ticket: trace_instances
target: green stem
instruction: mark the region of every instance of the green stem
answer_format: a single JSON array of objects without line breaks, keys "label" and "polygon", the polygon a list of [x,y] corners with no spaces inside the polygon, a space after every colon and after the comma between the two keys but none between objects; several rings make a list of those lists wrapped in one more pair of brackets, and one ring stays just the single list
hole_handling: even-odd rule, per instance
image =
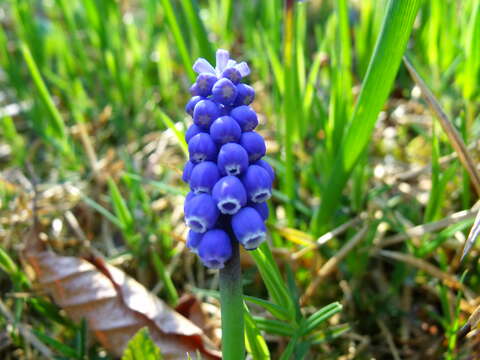
[{"label": "green stem", "polygon": [[233,248],[232,258],[227,262],[224,268],[220,270],[220,289],[221,307],[222,329],[222,355],[223,360],[245,360],[244,329],[242,284],[240,262],[239,247],[238,242],[232,242]]}]

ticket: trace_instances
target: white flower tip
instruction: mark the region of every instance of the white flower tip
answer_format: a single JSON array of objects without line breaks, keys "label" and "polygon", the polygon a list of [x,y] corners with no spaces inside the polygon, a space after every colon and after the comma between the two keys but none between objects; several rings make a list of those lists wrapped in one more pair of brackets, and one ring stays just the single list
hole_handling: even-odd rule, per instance
[{"label": "white flower tip", "polygon": [[216,53],[216,69],[218,73],[222,73],[223,71],[226,67],[229,60],[229,52],[226,50],[222,49],[218,49]]},{"label": "white flower tip", "polygon": [[215,75],[215,70],[211,64],[205,59],[204,58],[200,58],[196,60],[192,68],[193,68],[194,71],[199,74],[202,73],[210,73]]},{"label": "white flower tip", "polygon": [[231,59],[229,59],[227,63],[226,68],[234,67],[237,63],[235,60]]},{"label": "white flower tip", "polygon": [[236,70],[238,70],[242,77],[248,76],[250,73],[250,69],[247,63],[246,62],[242,62],[240,63],[235,65]]}]

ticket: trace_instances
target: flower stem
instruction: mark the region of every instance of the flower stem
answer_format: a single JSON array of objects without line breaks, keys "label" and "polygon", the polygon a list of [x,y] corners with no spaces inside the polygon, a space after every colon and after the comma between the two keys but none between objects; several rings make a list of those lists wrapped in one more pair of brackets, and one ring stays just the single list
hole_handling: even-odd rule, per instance
[{"label": "flower stem", "polygon": [[239,243],[232,240],[233,252],[231,259],[226,263],[224,268],[220,270],[220,289],[221,307],[222,329],[222,350],[223,360],[245,360],[244,331],[243,306],[242,285],[239,250]]}]

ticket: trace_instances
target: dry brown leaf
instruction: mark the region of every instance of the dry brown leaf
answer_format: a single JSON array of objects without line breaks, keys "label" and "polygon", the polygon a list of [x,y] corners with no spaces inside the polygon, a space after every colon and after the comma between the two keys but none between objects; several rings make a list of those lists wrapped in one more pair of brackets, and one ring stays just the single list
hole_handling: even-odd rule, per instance
[{"label": "dry brown leaf", "polygon": [[201,329],[216,346],[220,346],[221,342],[221,334],[219,330],[221,326],[220,309],[214,305],[202,302],[198,298],[191,294],[184,294],[179,300],[178,304],[175,309],[179,313],[191,321]]},{"label": "dry brown leaf", "polygon": [[192,358],[196,358],[196,351],[200,352],[205,359],[221,359],[220,354],[198,326],[169,307],[162,301],[151,293],[142,285],[119,269],[104,262],[101,258],[95,257],[88,259],[60,256],[51,251],[44,250],[38,240],[32,241],[37,233],[32,230],[27,241],[27,248],[24,254],[26,260],[34,269],[39,284],[72,319],[79,322],[83,317],[87,320],[89,328],[104,347],[114,355],[120,356],[131,337],[140,329],[146,326],[155,342],[160,348],[165,359],[186,359],[188,352]]}]

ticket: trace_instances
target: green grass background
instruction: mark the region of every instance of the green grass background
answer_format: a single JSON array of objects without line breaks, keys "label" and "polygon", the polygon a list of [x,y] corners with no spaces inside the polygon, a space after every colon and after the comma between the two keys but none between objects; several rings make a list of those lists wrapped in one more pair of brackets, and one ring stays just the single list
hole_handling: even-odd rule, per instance
[{"label": "green grass background", "polygon": [[[39,216],[54,250],[75,256],[84,244],[66,222],[65,212],[72,212],[90,245],[174,306],[182,293],[215,288],[217,279],[183,249],[182,199],[188,188],[179,180],[186,149],[183,134],[189,123],[183,109],[189,98],[188,89],[195,76],[191,67],[198,56],[213,60],[215,48],[227,48],[235,58],[249,62],[252,72],[248,80],[256,90],[255,110],[260,114],[259,131],[268,139],[268,158],[277,172],[276,190],[270,205],[270,246],[242,257],[246,294],[252,296],[246,316],[247,338],[254,358],[342,359],[399,358],[465,358],[476,353],[474,340],[457,344],[455,333],[475,307],[479,283],[477,251],[466,262],[459,264],[462,243],[473,221],[472,216],[417,236],[408,235],[406,229],[443,219],[453,213],[471,208],[478,198],[466,172],[456,158],[444,160],[454,149],[423,102],[401,62],[405,50],[470,148],[472,157],[477,160],[480,64],[480,4],[478,0],[298,1],[287,11],[282,0],[256,1],[209,0],[2,0],[0,6],[0,276],[1,301],[14,316],[14,323],[0,316],[0,335],[9,339],[0,352],[4,359],[35,358],[36,352],[15,328],[25,323],[48,338],[67,344],[67,350],[51,340],[45,343],[63,358],[107,358],[96,344],[84,342],[85,326],[70,323],[52,301],[35,290],[18,260],[23,231],[31,224],[32,182],[39,192]],[[383,256],[377,246],[395,236],[402,238],[385,248],[431,265],[441,272],[462,279],[469,291],[468,296],[424,267]],[[322,235],[359,216],[359,220],[319,248],[291,257]],[[325,276],[317,273],[324,264],[342,254],[343,245],[357,241]],[[424,171],[408,176],[408,172],[423,167]],[[306,298],[309,284],[318,284]]]}]

